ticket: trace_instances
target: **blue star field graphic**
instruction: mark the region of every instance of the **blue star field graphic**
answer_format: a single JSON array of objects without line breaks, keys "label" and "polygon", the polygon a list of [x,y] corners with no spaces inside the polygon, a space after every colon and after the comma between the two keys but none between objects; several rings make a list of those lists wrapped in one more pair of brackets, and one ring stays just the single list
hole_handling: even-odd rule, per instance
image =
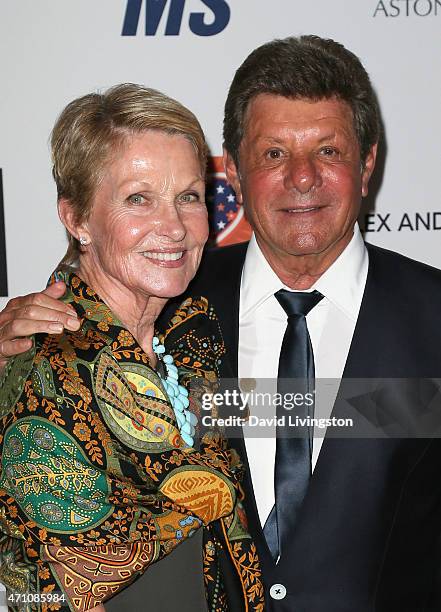
[{"label": "blue star field graphic", "polygon": [[221,245],[234,243],[249,239],[250,231],[249,227],[243,217],[243,211],[242,206],[237,203],[236,195],[234,191],[227,181],[221,165],[221,158],[212,158],[211,161],[212,168],[208,175],[206,194],[206,198],[210,219],[210,233],[211,241]]},{"label": "blue star field graphic", "polygon": [[213,231],[217,234],[226,228],[228,224],[232,222],[237,215],[238,208],[234,191],[224,178],[215,177],[207,187],[207,200],[212,216],[212,223]]}]

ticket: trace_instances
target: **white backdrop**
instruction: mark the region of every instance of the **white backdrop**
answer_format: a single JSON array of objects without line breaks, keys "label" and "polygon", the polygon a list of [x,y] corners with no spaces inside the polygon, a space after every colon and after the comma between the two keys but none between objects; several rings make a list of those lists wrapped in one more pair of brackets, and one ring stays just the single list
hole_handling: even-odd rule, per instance
[{"label": "white backdrop", "polygon": [[[0,167],[3,173],[8,287],[10,297],[44,287],[47,277],[65,251],[65,237],[56,213],[55,191],[50,172],[48,139],[53,123],[65,104],[79,95],[120,82],[130,81],[148,84],[180,100],[197,114],[207,134],[213,155],[221,155],[221,127],[225,94],[236,68],[253,48],[272,38],[309,32],[336,39],[355,52],[364,63],[378,92],[384,120],[387,146],[384,174],[376,194],[375,210],[369,218],[367,239],[441,268],[441,203],[440,199],[441,123],[439,116],[441,97],[441,0],[184,0],[129,0],[142,5],[136,36],[121,36],[128,0],[3,0],[0,4]],[[229,10],[229,24],[218,34],[201,36],[191,31],[189,21],[192,13],[205,13],[205,25],[219,25]],[[145,5],[156,6],[166,4],[155,36],[145,36]],[[180,35],[164,35],[170,9],[184,4]],[[152,14],[147,15],[152,28]],[[416,213],[421,215],[417,226]],[[7,298],[0,298],[1,307]]]}]

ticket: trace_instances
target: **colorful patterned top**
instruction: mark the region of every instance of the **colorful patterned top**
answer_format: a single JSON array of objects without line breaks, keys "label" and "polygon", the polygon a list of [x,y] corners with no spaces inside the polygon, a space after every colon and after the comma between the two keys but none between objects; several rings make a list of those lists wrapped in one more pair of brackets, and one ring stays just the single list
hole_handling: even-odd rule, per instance
[{"label": "colorful patterned top", "polygon": [[[244,611],[263,611],[263,592],[255,547],[246,530],[240,490],[241,467],[236,452],[228,449],[218,432],[205,433],[198,448],[187,447],[180,436],[172,407],[159,376],[134,338],[113,315],[97,294],[73,273],[64,275],[69,289],[64,299],[74,307],[82,321],[81,330],[60,335],[36,334],[33,349],[11,361],[0,384],[0,430],[1,452],[0,499],[0,580],[10,593],[35,593],[40,602],[27,604],[29,610],[60,609],[60,599],[74,611],[88,610],[113,596],[143,573],[150,564],[161,559],[202,525],[204,529],[204,574],[209,612],[231,611],[222,569],[228,561],[236,578]],[[218,362],[225,350],[216,316],[204,298],[185,300],[162,338],[176,346],[176,364],[180,366],[180,381],[189,386],[191,411],[199,412],[200,391],[215,384]]]}]

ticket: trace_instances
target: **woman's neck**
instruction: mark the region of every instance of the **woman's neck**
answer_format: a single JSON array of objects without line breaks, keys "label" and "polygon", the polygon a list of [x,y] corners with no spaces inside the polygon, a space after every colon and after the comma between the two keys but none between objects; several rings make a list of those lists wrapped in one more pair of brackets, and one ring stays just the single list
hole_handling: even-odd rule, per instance
[{"label": "woman's neck", "polygon": [[107,276],[101,272],[88,265],[87,262],[81,261],[78,271],[79,277],[92,288],[133,336],[149,358],[151,365],[156,366],[156,356],[152,348],[152,342],[154,334],[155,322],[167,302],[167,298],[161,298],[134,291],[124,285],[116,279]]}]

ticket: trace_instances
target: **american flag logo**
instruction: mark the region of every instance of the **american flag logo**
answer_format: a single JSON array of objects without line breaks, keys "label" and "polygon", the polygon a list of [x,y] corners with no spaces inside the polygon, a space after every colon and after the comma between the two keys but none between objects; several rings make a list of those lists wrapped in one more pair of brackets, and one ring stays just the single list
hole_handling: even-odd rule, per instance
[{"label": "american flag logo", "polygon": [[237,203],[235,193],[231,186],[227,182],[224,170],[222,157],[211,157],[209,161],[207,180],[206,199],[210,217],[211,236],[211,241],[219,246],[224,246],[249,240],[251,236],[251,229],[245,218],[242,205]]}]

